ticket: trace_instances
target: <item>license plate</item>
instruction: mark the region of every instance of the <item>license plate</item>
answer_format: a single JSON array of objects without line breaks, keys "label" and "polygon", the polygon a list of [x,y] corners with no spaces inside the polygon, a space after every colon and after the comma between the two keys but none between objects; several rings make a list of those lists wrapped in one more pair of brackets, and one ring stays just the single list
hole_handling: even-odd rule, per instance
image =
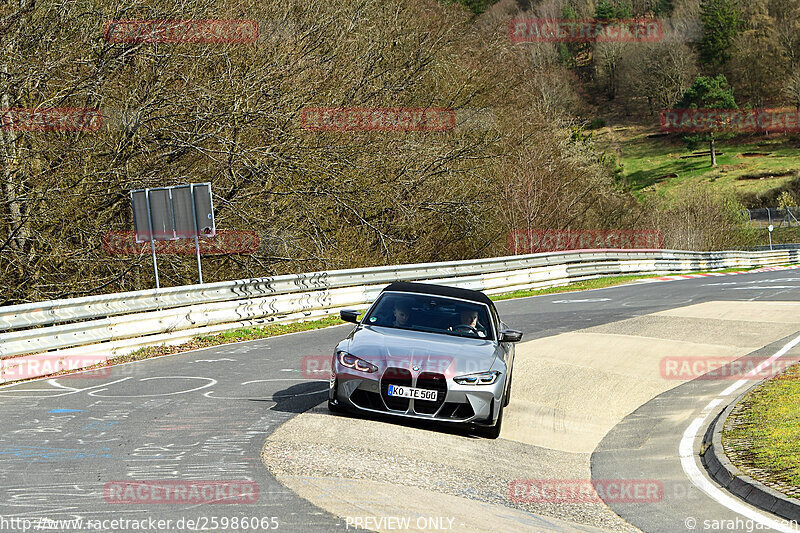
[{"label": "license plate", "polygon": [[432,401],[436,401],[438,391],[434,390],[430,390],[394,385],[389,385],[388,390],[388,396],[405,398],[419,400]]}]

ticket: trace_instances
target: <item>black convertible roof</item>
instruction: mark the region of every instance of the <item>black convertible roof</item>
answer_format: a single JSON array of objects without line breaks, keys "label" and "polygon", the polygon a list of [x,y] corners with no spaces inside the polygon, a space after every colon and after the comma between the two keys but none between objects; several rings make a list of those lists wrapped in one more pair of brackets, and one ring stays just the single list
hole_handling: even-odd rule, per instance
[{"label": "black convertible roof", "polygon": [[440,285],[410,282],[394,282],[384,288],[382,292],[388,291],[416,293],[438,295],[462,299],[486,304],[493,308],[493,302],[482,292],[474,290]]}]

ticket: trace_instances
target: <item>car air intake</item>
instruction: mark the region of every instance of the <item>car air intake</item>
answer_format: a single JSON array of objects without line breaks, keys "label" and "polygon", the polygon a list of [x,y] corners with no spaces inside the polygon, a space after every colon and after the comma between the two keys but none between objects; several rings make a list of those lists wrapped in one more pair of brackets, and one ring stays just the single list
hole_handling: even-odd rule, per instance
[{"label": "car air intake", "polygon": [[350,395],[350,400],[359,407],[379,411],[387,411],[386,407],[379,393],[361,389],[357,389]]},{"label": "car air intake", "polygon": [[457,403],[449,402],[444,404],[438,416],[440,418],[449,418],[455,420],[465,420],[473,417],[475,413],[470,404],[468,403]]}]

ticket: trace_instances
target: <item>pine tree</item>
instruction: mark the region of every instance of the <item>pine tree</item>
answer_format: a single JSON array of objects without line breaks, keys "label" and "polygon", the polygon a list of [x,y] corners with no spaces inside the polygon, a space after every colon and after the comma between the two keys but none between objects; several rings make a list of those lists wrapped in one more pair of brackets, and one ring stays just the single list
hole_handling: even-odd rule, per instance
[{"label": "pine tree", "polygon": [[736,39],[732,47],[730,60],[725,70],[729,75],[730,83],[736,87],[740,102],[744,100],[756,107],[761,107],[779,96],[781,88],[785,86],[791,69],[781,44],[776,22],[763,4],[752,4],[749,8],[747,27]]},{"label": "pine tree", "polygon": [[613,2],[610,0],[600,0],[596,7],[595,14],[595,18],[601,20],[613,20],[631,18],[633,14],[632,6],[630,2],[625,2],[619,1]]},{"label": "pine tree", "polygon": [[492,4],[496,3],[497,0],[454,0],[458,3],[466,7],[476,15],[478,15],[485,12]]},{"label": "pine tree", "polygon": [[657,16],[669,16],[672,14],[674,7],[674,0],[659,0],[658,4],[654,7],[654,14]]},{"label": "pine tree", "polygon": [[[738,109],[733,93],[733,88],[729,86],[724,74],[713,77],[698,76],[691,87],[685,92],[682,98],[675,106],[679,109]],[[684,136],[684,140],[690,149],[700,143],[709,142],[712,167],[716,167],[715,141],[725,138],[730,138],[732,134],[722,134],[712,129],[712,130],[694,135]]]},{"label": "pine tree", "polygon": [[743,30],[744,24],[740,7],[737,0],[701,0],[701,19],[704,31],[700,46],[700,57],[703,62],[710,65],[724,65],[730,57],[729,49],[737,35]]}]

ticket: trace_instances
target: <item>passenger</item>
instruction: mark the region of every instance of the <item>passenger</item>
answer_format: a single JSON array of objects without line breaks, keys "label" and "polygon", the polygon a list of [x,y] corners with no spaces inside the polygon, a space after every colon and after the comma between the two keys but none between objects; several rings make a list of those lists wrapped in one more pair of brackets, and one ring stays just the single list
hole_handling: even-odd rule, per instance
[{"label": "passenger", "polygon": [[394,306],[393,314],[394,318],[393,327],[407,328],[411,326],[411,311],[410,306],[407,302],[397,301]]}]

